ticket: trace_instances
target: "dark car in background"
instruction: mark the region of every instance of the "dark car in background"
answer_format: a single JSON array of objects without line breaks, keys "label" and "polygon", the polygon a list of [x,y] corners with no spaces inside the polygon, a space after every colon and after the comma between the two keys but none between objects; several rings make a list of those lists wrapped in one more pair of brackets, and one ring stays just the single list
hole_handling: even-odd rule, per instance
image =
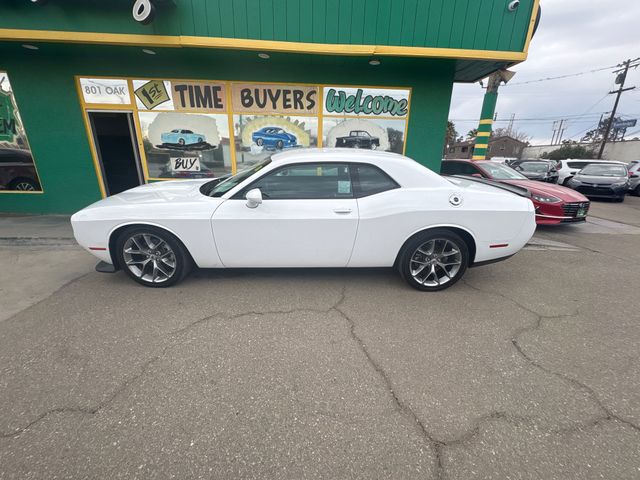
[{"label": "dark car in background", "polygon": [[558,172],[556,168],[556,162],[541,160],[526,160],[522,161],[514,161],[509,163],[508,165],[528,178],[532,180],[536,180],[551,183],[557,183],[558,179]]},{"label": "dark car in background", "polygon": [[629,188],[629,172],[626,166],[621,164],[589,164],[577,173],[567,182],[567,186],[577,191],[590,198],[612,199],[622,203]]},{"label": "dark car in background", "polygon": [[0,190],[33,191],[39,191],[41,188],[31,154],[25,150],[10,148],[0,148]]},{"label": "dark car in background", "polygon": [[446,160],[441,163],[441,175],[460,175],[482,178],[525,188],[530,192],[532,201],[535,207],[535,212],[536,223],[540,225],[550,225],[564,223],[585,222],[590,205],[589,200],[583,195],[563,186],[531,180],[509,166],[491,161]]},{"label": "dark car in background", "polygon": [[351,148],[360,148],[375,149],[380,146],[380,141],[378,137],[371,136],[367,131],[361,130],[352,130],[348,136],[338,137],[335,144],[336,147]]}]

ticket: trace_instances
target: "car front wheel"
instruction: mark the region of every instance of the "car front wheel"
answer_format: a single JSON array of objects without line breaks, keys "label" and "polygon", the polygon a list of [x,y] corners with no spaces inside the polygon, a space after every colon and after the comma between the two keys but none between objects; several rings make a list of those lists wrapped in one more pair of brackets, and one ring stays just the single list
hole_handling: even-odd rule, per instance
[{"label": "car front wheel", "polygon": [[179,282],[187,276],[192,267],[192,260],[184,247],[176,237],[162,229],[150,226],[128,228],[118,238],[116,244],[116,251],[118,262],[127,275],[140,284],[151,287],[169,287]]},{"label": "car front wheel", "polygon": [[401,275],[412,287],[422,291],[438,291],[448,288],[456,283],[463,275],[467,268],[469,261],[469,249],[464,240],[458,235],[450,231],[440,229],[418,234],[404,246],[399,259],[399,267]]}]

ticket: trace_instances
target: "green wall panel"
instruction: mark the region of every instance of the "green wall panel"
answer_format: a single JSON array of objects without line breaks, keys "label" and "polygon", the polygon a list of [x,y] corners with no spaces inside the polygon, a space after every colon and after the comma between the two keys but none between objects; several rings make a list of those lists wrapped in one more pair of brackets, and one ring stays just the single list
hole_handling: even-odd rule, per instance
[{"label": "green wall panel", "polygon": [[31,1],[16,1],[0,3],[0,28],[10,28],[201,36],[326,43],[361,44],[523,51],[534,0],[522,0],[520,8],[514,13],[507,10],[508,0],[173,0],[153,0],[157,7],[157,18],[149,25],[140,25],[133,20],[131,13],[132,0],[112,0],[108,3],[100,0],[85,0],[81,2],[52,1],[44,5],[34,5]]},{"label": "green wall panel", "polygon": [[0,212],[71,213],[101,198],[74,81],[74,75],[130,77],[145,77],[251,81],[267,81],[353,85],[405,86],[413,88],[408,132],[406,139],[406,154],[420,162],[437,170],[440,162],[454,74],[455,62],[446,60],[385,58],[379,67],[369,66],[367,58],[275,54],[267,61],[259,59],[255,53],[192,49],[159,49],[156,56],[145,55],[140,48],[43,44],[39,52],[28,51],[14,44],[0,44],[0,69],[8,71],[45,194],[0,194]]}]

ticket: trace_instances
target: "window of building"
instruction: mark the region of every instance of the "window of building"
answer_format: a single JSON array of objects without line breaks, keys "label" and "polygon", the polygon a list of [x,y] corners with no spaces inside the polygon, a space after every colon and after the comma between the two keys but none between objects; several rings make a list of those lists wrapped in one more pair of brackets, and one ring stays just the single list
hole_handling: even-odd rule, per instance
[{"label": "window of building", "polygon": [[464,153],[468,152],[468,148],[469,147],[465,146],[463,147],[462,147],[461,151]]},{"label": "window of building", "polygon": [[0,71],[0,192],[26,192],[35,193],[43,191],[33,158],[7,73]]}]

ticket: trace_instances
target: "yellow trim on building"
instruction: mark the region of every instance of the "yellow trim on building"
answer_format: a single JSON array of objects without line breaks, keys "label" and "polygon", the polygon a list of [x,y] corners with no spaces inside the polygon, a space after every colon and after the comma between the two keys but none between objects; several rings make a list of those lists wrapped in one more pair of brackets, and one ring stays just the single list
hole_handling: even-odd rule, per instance
[{"label": "yellow trim on building", "polygon": [[525,60],[528,53],[529,47],[532,39],[537,16],[539,10],[539,6],[540,0],[534,0],[534,3],[532,12],[528,31],[523,51],[525,54]]},{"label": "yellow trim on building", "polygon": [[484,160],[487,158],[483,155],[474,155],[472,158],[472,160]]},{"label": "yellow trim on building", "polygon": [[477,149],[484,149],[488,148],[488,144],[476,144],[475,147]]},{"label": "yellow trim on building", "polygon": [[491,132],[478,132],[476,136],[479,137],[489,137],[491,134]]},{"label": "yellow trim on building", "polygon": [[489,125],[493,124],[493,119],[481,119],[479,123],[480,125],[484,125],[488,124]]},{"label": "yellow trim on building", "polygon": [[[527,51],[503,51],[423,47],[313,43],[214,37],[106,33],[96,32],[61,31],[21,29],[0,29],[0,40],[15,41],[96,44],[150,47],[195,48],[211,48],[237,50],[249,50],[294,53],[303,53],[327,55],[368,56],[397,56],[475,60],[485,60],[518,62],[526,60]],[[531,26],[526,46],[532,31]]]}]

